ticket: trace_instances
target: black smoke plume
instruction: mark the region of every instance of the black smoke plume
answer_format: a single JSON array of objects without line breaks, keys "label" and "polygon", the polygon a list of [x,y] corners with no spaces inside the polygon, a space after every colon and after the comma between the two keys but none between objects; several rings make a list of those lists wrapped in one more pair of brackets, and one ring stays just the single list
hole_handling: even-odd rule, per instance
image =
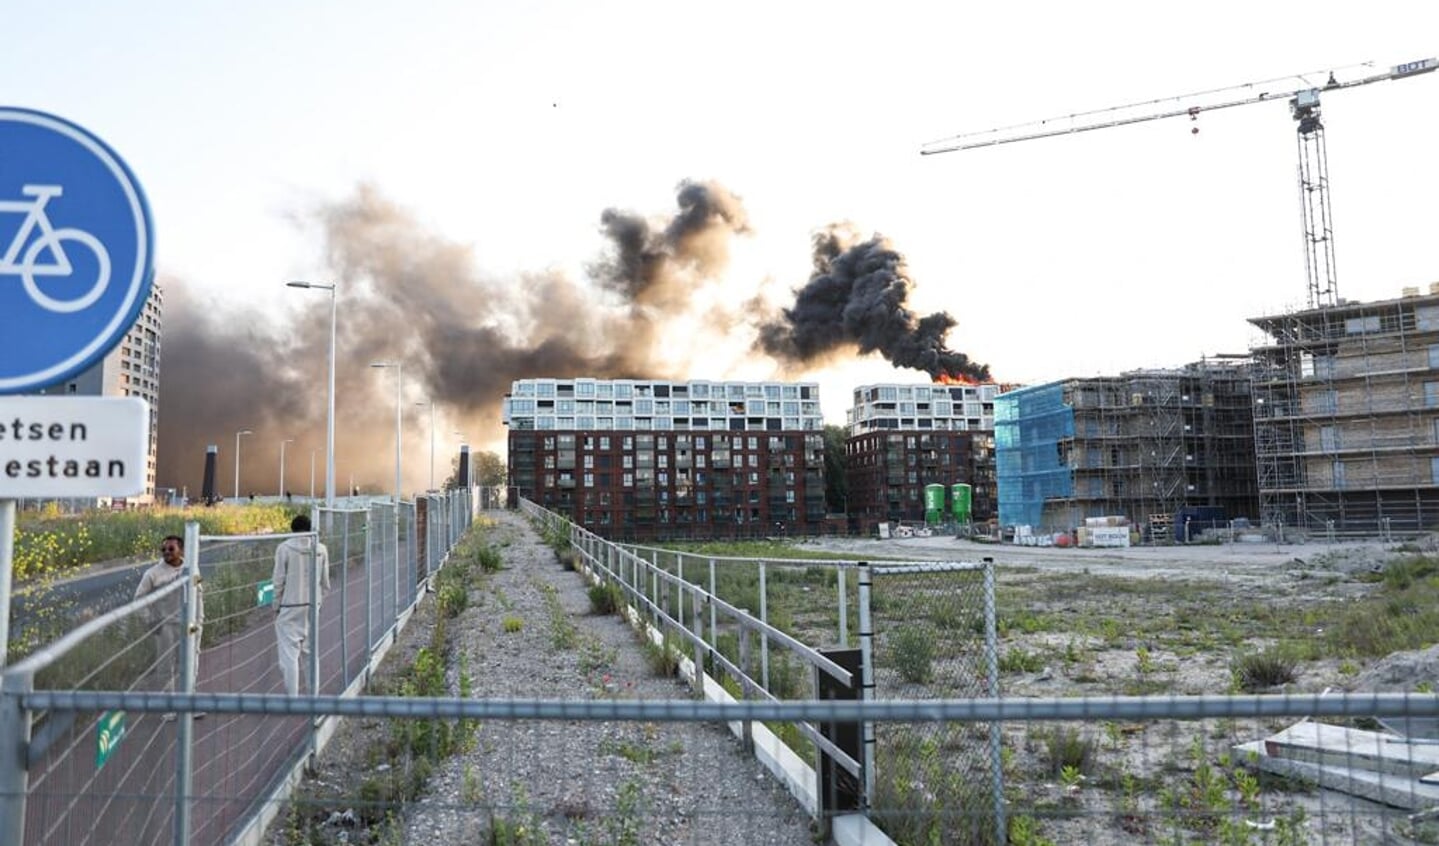
[{"label": "black smoke plume", "polygon": [[795,292],[794,304],[760,323],[756,347],[787,365],[813,365],[855,348],[862,354],[878,352],[895,366],[922,370],[934,378],[945,376],[985,382],[990,378],[988,367],[971,361],[967,355],[945,347],[946,335],[958,322],[945,311],[918,318],[905,305],[914,283],[908,276],[903,256],[883,237],[876,236],[862,242],[846,227],[832,226],[814,237],[813,270],[807,283]]},{"label": "black smoke plume", "polygon": [[[600,220],[611,249],[592,266],[606,294],[555,271],[500,279],[476,272],[470,248],[436,237],[370,186],[315,212],[332,278],[309,281],[337,282],[336,493],[345,493],[351,478],[367,493],[387,492],[394,486],[395,370],[370,369],[371,361],[402,362],[405,495],[428,484],[429,410],[416,404],[432,400],[449,427],[436,433],[436,483],[447,474],[457,427],[479,446],[502,437],[500,402],[513,380],[532,377],[673,378],[685,375],[686,358],[656,351],[656,328],[686,313],[692,291],[725,269],[730,237],[747,229],[739,199],[714,183],[684,182],[678,187],[678,212],[655,226],[637,214],[607,209]],[[166,279],[157,483],[199,493],[206,444],[219,446],[219,493],[232,497],[236,432],[252,430],[242,441],[240,493],[279,493],[279,449],[288,438],[285,489],[308,495],[311,454],[315,454],[318,495],[324,484],[327,361],[330,323],[328,292],[286,290],[278,278],[268,299],[291,298],[300,312],[297,321],[280,326],[256,309],[224,309],[197,299],[181,280]]]}]

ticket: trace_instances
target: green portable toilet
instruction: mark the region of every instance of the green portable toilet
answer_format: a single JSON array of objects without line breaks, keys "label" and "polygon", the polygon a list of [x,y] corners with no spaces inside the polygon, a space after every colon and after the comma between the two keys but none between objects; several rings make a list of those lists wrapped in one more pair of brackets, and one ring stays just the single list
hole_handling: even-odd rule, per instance
[{"label": "green portable toilet", "polygon": [[964,483],[952,485],[952,511],[955,522],[960,525],[966,525],[971,523],[972,489],[971,485]]},{"label": "green portable toilet", "polygon": [[942,484],[929,484],[924,487],[925,519],[926,524],[932,526],[939,525],[943,517],[945,500],[945,490]]}]

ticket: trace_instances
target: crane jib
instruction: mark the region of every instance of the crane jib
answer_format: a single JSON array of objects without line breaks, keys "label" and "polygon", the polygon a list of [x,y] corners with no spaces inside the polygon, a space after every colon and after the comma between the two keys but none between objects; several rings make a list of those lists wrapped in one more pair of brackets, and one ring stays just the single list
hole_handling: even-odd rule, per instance
[{"label": "crane jib", "polygon": [[1439,68],[1439,60],[1429,58],[1401,64],[1392,68],[1391,75],[1396,78],[1433,71]]}]

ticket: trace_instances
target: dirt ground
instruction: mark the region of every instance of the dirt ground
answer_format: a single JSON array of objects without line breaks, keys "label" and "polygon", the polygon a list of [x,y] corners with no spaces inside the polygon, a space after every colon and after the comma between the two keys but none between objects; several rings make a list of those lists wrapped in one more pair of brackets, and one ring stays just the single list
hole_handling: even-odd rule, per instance
[{"label": "dirt ground", "polygon": [[[806,546],[854,556],[914,560],[995,561],[1001,609],[1001,691],[1005,696],[1218,695],[1234,690],[1234,657],[1274,645],[1273,632],[1318,638],[1343,605],[1380,588],[1373,575],[1415,548],[1374,542],[1284,544],[1266,543],[1090,549],[996,545],[937,536],[901,539],[819,539]],[[1190,721],[1091,720],[1080,723],[1005,723],[1007,794],[1015,813],[1035,821],[1037,843],[1231,842],[1244,843],[1434,843],[1432,826],[1411,824],[1401,812],[1343,794],[1262,778],[1258,796],[1245,799],[1233,744],[1259,740],[1300,717]],[[1300,661],[1293,682],[1264,692],[1405,691],[1439,688],[1439,647],[1375,659]],[[1061,778],[1056,760],[1066,738],[1089,752],[1085,776]],[[1308,631],[1295,626],[1313,619]]]}]

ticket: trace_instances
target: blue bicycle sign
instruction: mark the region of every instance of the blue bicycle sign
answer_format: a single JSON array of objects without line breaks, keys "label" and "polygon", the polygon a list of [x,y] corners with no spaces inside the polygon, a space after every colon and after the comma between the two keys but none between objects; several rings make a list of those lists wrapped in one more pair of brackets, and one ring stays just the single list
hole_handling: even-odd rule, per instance
[{"label": "blue bicycle sign", "polygon": [[32,110],[0,107],[0,394],[33,392],[69,379],[102,359],[130,330],[150,294],[153,269],[153,231],[146,199],[131,171],[110,147],[83,128],[57,117]]}]

